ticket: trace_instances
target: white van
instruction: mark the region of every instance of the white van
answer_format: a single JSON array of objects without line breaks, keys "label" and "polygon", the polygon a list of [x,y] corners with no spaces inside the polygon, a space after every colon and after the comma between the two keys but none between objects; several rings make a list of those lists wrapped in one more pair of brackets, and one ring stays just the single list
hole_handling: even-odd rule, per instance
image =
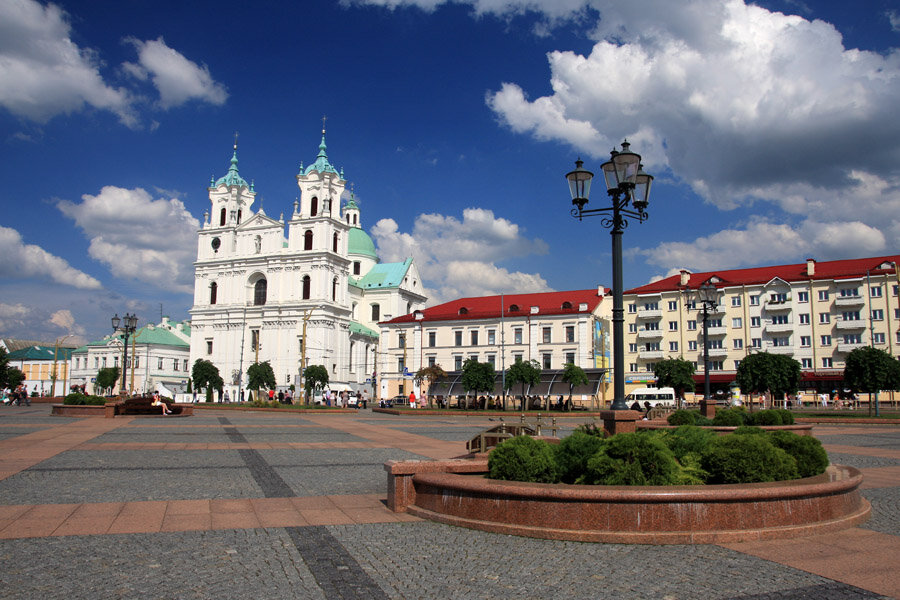
[{"label": "white van", "polygon": [[676,400],[674,388],[667,387],[661,388],[637,388],[625,397],[625,401],[629,407],[636,401],[640,405],[641,409],[645,409],[645,402],[649,403],[651,408],[658,406],[675,406]]}]

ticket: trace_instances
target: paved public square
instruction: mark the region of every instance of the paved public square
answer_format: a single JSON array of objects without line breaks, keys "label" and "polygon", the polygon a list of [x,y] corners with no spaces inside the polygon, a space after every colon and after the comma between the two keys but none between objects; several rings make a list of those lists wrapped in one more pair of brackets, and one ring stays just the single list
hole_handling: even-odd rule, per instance
[{"label": "paved public square", "polygon": [[[191,417],[67,418],[50,416],[48,404],[0,409],[0,597],[78,600],[104,598],[368,598],[741,598],[900,598],[900,425],[827,425],[814,428],[833,461],[861,468],[865,476],[863,495],[872,503],[873,517],[862,526],[837,533],[792,540],[692,546],[648,546],[547,541],[486,533],[441,525],[390,512],[386,506],[385,460],[447,458],[465,453],[465,440],[495,423],[482,416],[391,416],[362,411],[357,414],[291,414],[203,409]],[[565,419],[564,435],[581,421]]]}]

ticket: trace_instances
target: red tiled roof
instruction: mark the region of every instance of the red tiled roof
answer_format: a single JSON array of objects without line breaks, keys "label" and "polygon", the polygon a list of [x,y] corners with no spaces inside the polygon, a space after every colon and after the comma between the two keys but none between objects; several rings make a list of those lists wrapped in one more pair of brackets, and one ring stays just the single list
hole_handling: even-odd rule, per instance
[{"label": "red tiled roof", "polygon": [[[524,294],[506,294],[502,296],[503,314],[508,317],[530,315],[531,307],[538,306],[538,315],[580,314],[592,312],[603,298],[596,289]],[[425,315],[418,321],[470,320],[495,318],[499,319],[501,310],[501,295],[491,296],[463,298],[418,311]],[[390,324],[412,322],[416,321],[415,312],[384,322]],[[587,304],[585,311],[578,308],[581,304]],[[510,310],[513,307],[518,307],[517,311]],[[564,308],[567,302],[570,308]],[[603,293],[609,293],[608,289]]]},{"label": "red tiled roof", "polygon": [[[722,280],[714,285],[719,288],[732,286],[764,284],[778,277],[787,282],[813,280],[842,279],[867,276],[867,272],[871,275],[880,275],[893,272],[893,267],[886,269],[878,268],[885,263],[900,263],[900,255],[819,262],[815,262],[813,277],[807,276],[807,263],[729,270],[714,271],[690,274],[688,287],[695,288],[712,277]],[[681,290],[680,275],[676,275],[642,286],[625,291],[625,294],[643,294]]]}]

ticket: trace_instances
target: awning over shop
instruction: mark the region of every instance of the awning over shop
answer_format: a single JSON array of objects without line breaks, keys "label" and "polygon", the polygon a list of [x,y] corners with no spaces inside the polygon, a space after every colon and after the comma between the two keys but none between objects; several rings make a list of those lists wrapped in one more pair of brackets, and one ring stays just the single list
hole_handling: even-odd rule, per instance
[{"label": "awning over shop", "polygon": [[[525,396],[535,396],[560,395],[569,396],[569,384],[562,380],[563,370],[553,370],[551,371],[542,371],[539,383],[533,386],[525,385]],[[447,373],[448,377],[435,383],[428,392],[430,395],[455,396],[466,396],[466,391],[462,386],[462,371],[452,371]],[[585,369],[585,373],[588,379],[588,384],[574,387],[572,391],[573,396],[593,396],[599,394],[600,386],[606,373],[606,369]],[[495,377],[494,388],[489,395],[497,396],[502,395],[502,373],[498,372]],[[514,384],[507,394],[515,396],[522,395],[522,384]],[[485,390],[478,393],[484,394]]]}]

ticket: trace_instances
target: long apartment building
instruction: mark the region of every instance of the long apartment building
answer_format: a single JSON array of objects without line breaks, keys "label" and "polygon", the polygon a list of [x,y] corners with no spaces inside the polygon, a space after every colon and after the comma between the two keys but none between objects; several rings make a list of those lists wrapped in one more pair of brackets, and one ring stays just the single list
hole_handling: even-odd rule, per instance
[{"label": "long apartment building", "polygon": [[855,348],[872,345],[900,357],[900,276],[897,265],[900,255],[822,262],[809,259],[805,263],[755,268],[692,273],[687,271],[647,285],[625,291],[626,387],[630,389],[653,382],[653,364],[665,358],[683,358],[696,364],[698,383],[703,377],[703,315],[691,292],[706,282],[714,285],[718,293],[718,305],[708,313],[709,369],[713,389],[727,390],[742,359],[751,353],[761,351],[788,355],[800,362],[803,374],[802,388],[809,391],[830,392],[840,382],[847,355]]},{"label": "long apartment building", "polygon": [[[590,372],[593,390],[580,390],[590,396],[605,394],[610,347],[609,324],[610,302],[603,302],[607,289],[599,289],[463,298],[421,310],[380,323],[381,330],[377,374],[379,394],[383,397],[422,391],[413,376],[421,367],[439,365],[452,376],[442,393],[463,394],[462,388],[452,384],[466,360],[471,359],[493,364],[498,374],[518,360],[539,362],[546,385],[534,387],[529,393],[539,395],[563,393],[554,382],[566,363],[573,363]],[[495,393],[499,393],[499,381]]]}]

